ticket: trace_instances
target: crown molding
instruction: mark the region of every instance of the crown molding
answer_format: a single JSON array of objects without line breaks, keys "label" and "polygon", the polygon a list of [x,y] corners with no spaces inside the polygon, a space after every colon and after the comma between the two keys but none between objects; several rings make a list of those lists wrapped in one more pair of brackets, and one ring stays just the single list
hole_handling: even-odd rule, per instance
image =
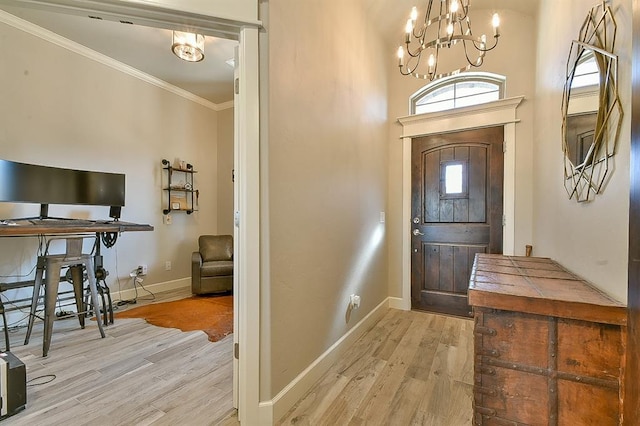
[{"label": "crown molding", "polygon": [[1,10],[0,11],[0,22],[1,22],[63,48],[94,61],[167,91],[215,111],[219,111],[233,106],[233,101],[227,102],[220,104],[216,104],[158,78],[137,69],[114,59],[108,56],[95,51],[46,29]]}]

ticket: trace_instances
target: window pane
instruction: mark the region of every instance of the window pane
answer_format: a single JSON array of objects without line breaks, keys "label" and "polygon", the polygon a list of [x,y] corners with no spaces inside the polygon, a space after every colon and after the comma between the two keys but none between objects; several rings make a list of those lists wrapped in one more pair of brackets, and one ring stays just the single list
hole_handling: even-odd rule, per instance
[{"label": "window pane", "polygon": [[463,97],[476,94],[489,92],[493,91],[497,91],[499,89],[497,85],[492,83],[484,82],[479,82],[476,81],[472,82],[461,82],[456,84],[456,98]]},{"label": "window pane", "polygon": [[463,168],[463,164],[451,164],[445,166],[445,194],[461,194],[463,191],[462,178]]},{"label": "window pane", "polygon": [[450,85],[437,89],[427,94],[421,98],[417,101],[416,105],[420,105],[437,102],[440,102],[454,99],[454,89],[453,85]]},{"label": "window pane", "polygon": [[412,105],[413,113],[417,114],[441,111],[462,107],[481,104],[498,100],[503,97],[503,93],[504,77],[481,74],[483,75],[473,75],[473,73],[465,73],[465,74],[427,85],[423,90],[412,98]]},{"label": "window pane", "polygon": [[454,100],[446,100],[440,102],[421,105],[417,105],[415,113],[418,114],[422,113],[442,111],[444,110],[453,109],[455,106]]},{"label": "window pane", "polygon": [[469,96],[456,99],[455,107],[461,107],[465,106],[476,105],[489,102],[494,101],[499,99],[499,91],[493,91],[495,92],[481,93],[473,96]]}]

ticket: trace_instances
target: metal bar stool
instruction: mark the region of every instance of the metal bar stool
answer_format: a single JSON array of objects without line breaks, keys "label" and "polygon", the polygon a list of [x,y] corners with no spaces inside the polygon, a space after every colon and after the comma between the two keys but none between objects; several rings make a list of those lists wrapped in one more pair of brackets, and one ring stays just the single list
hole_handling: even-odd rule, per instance
[{"label": "metal bar stool", "polygon": [[64,237],[66,244],[66,250],[65,254],[48,255],[49,241],[44,254],[38,258],[33,294],[28,326],[24,344],[28,344],[36,314],[43,278],[45,274],[44,286],[45,290],[44,303],[45,307],[44,320],[43,357],[46,357],[49,351],[54,322],[56,318],[55,309],[59,285],[61,268],[68,266],[71,270],[72,280],[77,310],[77,315],[81,328],[84,328],[86,310],[83,299],[83,266],[86,270],[88,279],[92,305],[97,309],[96,320],[102,339],[105,335],[100,318],[97,287],[94,273],[93,256],[89,254],[82,254],[82,246],[84,237],[80,236]]}]

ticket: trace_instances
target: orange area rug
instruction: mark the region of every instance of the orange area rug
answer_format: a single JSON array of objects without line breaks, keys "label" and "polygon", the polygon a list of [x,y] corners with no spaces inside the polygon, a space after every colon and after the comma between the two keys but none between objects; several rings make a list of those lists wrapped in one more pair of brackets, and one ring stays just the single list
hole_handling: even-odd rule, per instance
[{"label": "orange area rug", "polygon": [[115,314],[115,318],[143,318],[149,323],[160,327],[175,328],[185,331],[203,330],[208,336],[210,342],[215,342],[220,340],[233,332],[233,296],[194,296],[180,300],[168,302],[155,303],[129,309]]}]

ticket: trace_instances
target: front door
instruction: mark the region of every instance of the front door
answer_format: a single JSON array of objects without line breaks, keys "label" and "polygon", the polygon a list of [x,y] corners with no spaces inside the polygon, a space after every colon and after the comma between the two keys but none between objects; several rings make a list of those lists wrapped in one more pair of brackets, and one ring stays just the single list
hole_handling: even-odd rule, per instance
[{"label": "front door", "polygon": [[461,316],[471,316],[467,300],[467,292],[471,268],[476,253],[502,253],[503,183],[503,127],[488,128],[414,138],[412,142],[412,291],[412,308]]}]

